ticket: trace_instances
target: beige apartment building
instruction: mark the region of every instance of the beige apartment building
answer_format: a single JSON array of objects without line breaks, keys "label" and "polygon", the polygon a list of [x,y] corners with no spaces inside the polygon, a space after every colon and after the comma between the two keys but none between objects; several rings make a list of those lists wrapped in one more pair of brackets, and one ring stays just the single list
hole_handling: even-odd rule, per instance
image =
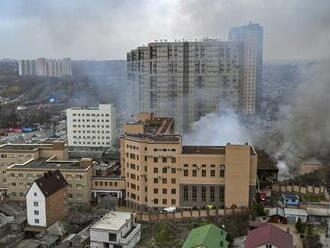
[{"label": "beige apartment building", "polygon": [[202,207],[210,204],[220,207],[243,206],[248,207],[255,195],[257,167],[257,155],[253,147],[247,144],[242,145],[210,146],[183,146],[181,135],[173,135],[174,122],[172,118],[158,118],[150,113],[149,118],[147,113],[138,116],[138,122],[125,125],[125,133],[121,138],[121,154],[122,174],[126,179],[126,200],[129,206],[140,208],[157,209],[172,206],[183,208]]},{"label": "beige apartment building", "polygon": [[18,201],[24,201],[26,193],[35,180],[41,177],[49,171],[54,171],[58,169],[64,176],[68,183],[68,196],[67,194],[68,203],[77,203],[90,204],[91,196],[93,169],[93,163],[92,159],[84,158],[80,160],[68,160],[68,153],[66,144],[62,141],[52,141],[48,140],[37,144],[29,145],[5,144],[0,147],[0,156],[1,160],[0,173],[0,189],[8,196],[9,200]]}]

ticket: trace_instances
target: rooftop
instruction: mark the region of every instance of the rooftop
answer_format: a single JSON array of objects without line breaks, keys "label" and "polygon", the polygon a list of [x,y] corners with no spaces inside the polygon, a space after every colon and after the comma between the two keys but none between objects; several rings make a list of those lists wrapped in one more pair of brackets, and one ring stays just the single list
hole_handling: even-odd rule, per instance
[{"label": "rooftop", "polygon": [[182,149],[182,153],[185,154],[225,154],[225,147],[223,146],[183,146]]},{"label": "rooftop", "polygon": [[245,246],[246,248],[250,248],[259,247],[266,244],[271,244],[279,248],[293,248],[293,242],[292,235],[271,224],[267,224],[263,225],[258,228],[249,231],[247,236]]},{"label": "rooftop", "polygon": [[68,184],[59,170],[57,170],[52,172],[50,171],[43,174],[45,175],[41,177],[36,180],[35,181],[35,182],[44,195],[45,196],[47,197],[68,186]]},{"label": "rooftop", "polygon": [[213,224],[209,224],[209,225],[202,226],[194,229],[189,233],[187,238],[182,248],[207,247],[207,248],[220,247],[224,247],[222,248],[228,247],[228,241],[226,241],[226,238],[227,234],[225,231]]},{"label": "rooftop", "polygon": [[82,169],[80,166],[80,161],[75,160],[69,161],[61,161],[51,160],[44,158],[39,158],[41,159],[31,160],[23,164],[15,164],[10,167],[11,168],[17,168],[22,169],[20,168],[33,169],[77,169],[81,170]]},{"label": "rooftop", "polygon": [[0,151],[18,150],[33,151],[41,147],[43,147],[47,148],[47,147],[51,148],[52,146],[52,144],[5,144],[0,146]]},{"label": "rooftop", "polygon": [[97,222],[91,226],[91,229],[95,229],[112,230],[119,230],[122,226],[126,224],[129,219],[131,218],[132,212],[131,212],[111,211],[104,216]]},{"label": "rooftop", "polygon": [[172,142],[177,143],[179,142],[181,138],[180,135],[158,135],[140,134],[127,134],[126,137],[131,138],[129,137],[134,138],[147,140],[153,142]]}]

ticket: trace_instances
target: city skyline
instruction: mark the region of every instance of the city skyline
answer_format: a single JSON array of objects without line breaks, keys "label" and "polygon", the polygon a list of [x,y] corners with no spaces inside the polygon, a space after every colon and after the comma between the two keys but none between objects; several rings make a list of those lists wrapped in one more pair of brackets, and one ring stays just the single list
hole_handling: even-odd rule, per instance
[{"label": "city skyline", "polygon": [[[215,1],[211,0],[201,3],[197,1],[168,1],[164,0],[155,2],[147,0],[137,2],[129,1],[116,2],[112,1],[98,1],[91,3],[87,1],[72,2],[62,1],[49,1],[45,2],[35,0],[28,3],[16,0],[12,1],[1,1],[0,20],[0,34],[2,38],[2,44],[0,52],[3,58],[12,58],[19,59],[24,58],[47,57],[55,58],[64,57],[70,57],[74,59],[125,59],[127,49],[151,41],[165,39],[169,40],[184,39],[191,40],[197,38],[221,38],[226,39],[230,27],[242,25],[249,22],[259,23],[265,27],[267,31],[264,37],[264,60],[283,59],[313,59],[329,57],[329,52],[327,48],[330,42],[328,32],[329,17],[328,13],[329,1],[320,1],[316,4],[308,1],[298,1],[266,3],[262,1],[236,1],[229,4],[223,1]],[[272,13],[279,13],[275,17]]]}]

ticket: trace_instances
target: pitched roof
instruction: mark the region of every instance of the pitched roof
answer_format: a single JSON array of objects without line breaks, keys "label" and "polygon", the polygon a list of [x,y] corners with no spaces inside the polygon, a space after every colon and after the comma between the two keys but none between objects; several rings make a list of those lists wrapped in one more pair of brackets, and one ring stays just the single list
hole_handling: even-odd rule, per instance
[{"label": "pitched roof", "polygon": [[[226,241],[226,239],[227,233],[223,230],[213,224],[209,224],[201,227],[196,228],[190,231],[190,232],[182,248],[192,248],[196,247],[215,248],[223,247],[226,248],[228,247],[228,241]],[[221,245],[222,242],[222,247]]]},{"label": "pitched roof", "polygon": [[245,247],[248,248],[253,248],[261,246],[267,244],[271,244],[279,248],[293,248],[293,242],[292,235],[271,224],[265,224],[260,227],[253,230],[249,231],[246,239]]},{"label": "pitched roof", "polygon": [[35,181],[35,182],[45,196],[46,197],[50,196],[51,195],[61,189],[66,187],[68,184],[67,182],[59,170],[55,170],[57,171],[49,171],[43,174],[45,175],[41,177],[36,180]]}]

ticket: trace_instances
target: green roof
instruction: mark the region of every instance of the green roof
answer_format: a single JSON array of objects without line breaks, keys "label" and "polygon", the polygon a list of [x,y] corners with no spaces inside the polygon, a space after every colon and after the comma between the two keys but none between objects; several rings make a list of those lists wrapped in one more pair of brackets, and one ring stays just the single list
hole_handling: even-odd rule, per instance
[{"label": "green roof", "polygon": [[209,224],[209,225],[202,226],[191,230],[182,248],[193,248],[197,247],[214,248],[227,248],[228,246],[228,241],[226,241],[226,239],[227,233],[222,229],[213,224]]}]

